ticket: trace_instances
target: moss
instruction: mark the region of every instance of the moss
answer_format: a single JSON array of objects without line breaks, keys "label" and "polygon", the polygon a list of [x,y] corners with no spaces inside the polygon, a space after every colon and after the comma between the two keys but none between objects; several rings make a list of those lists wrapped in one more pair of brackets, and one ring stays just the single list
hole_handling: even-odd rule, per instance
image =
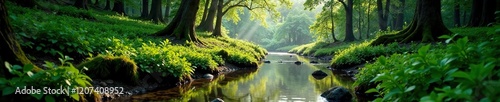
[{"label": "moss", "polygon": [[99,55],[99,56],[91,58],[88,60],[79,65],[78,68],[81,69],[84,67],[88,68],[88,69],[85,73],[90,76],[96,78],[109,79],[118,80],[116,81],[126,82],[130,84],[138,84],[138,80],[137,67],[136,63],[134,61],[127,57],[123,56],[118,57],[109,55]]}]

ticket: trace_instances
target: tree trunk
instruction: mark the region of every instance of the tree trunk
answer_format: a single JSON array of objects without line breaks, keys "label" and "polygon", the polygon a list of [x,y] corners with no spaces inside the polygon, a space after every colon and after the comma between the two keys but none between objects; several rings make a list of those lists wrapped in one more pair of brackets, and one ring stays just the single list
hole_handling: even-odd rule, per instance
[{"label": "tree trunk", "polygon": [[195,29],[196,14],[197,12],[199,7],[198,6],[200,2],[199,0],[183,0],[176,15],[166,28],[160,31],[155,33],[155,35],[161,36],[172,35],[179,39],[187,40],[190,41],[203,44],[202,43],[198,38],[197,40]]},{"label": "tree trunk", "polygon": [[75,7],[87,10],[88,9],[87,4],[88,3],[87,0],[76,0],[74,4]]},{"label": "tree trunk", "polygon": [[370,24],[371,24],[370,20],[370,16],[371,12],[370,14],[371,8],[371,0],[367,1],[369,2],[368,6],[367,15],[367,26],[366,39],[370,38],[369,37],[370,31]]},{"label": "tree trunk", "polygon": [[147,18],[149,15],[149,0],[142,0],[142,7],[141,18]]},{"label": "tree trunk", "polygon": [[[330,13],[331,19],[332,23],[331,21],[332,27],[331,32],[333,40],[333,42],[337,42],[340,40],[336,39],[335,34],[335,26],[333,8],[333,4],[332,4],[330,8],[331,13],[330,11],[331,15]],[[333,3],[335,2],[331,2]]]},{"label": "tree trunk", "polygon": [[204,10],[203,13],[201,21],[207,20],[206,19],[206,15],[207,17],[209,6],[208,8],[210,0],[205,0]]},{"label": "tree trunk", "polygon": [[39,4],[34,0],[13,0],[16,4],[21,6],[24,7],[32,8],[36,6],[37,5]]},{"label": "tree trunk", "polygon": [[218,1],[220,0],[212,0],[208,13],[208,14],[205,20],[202,20],[202,21],[198,27],[199,30],[201,31],[205,31],[212,32],[214,30],[214,26],[213,21],[214,23],[215,15],[217,14],[218,6],[217,8],[218,4]]},{"label": "tree trunk", "polygon": [[479,27],[486,26],[490,23],[494,22],[494,15],[495,9],[492,8],[495,8],[496,2],[495,0],[473,0],[472,8],[471,13],[469,24],[466,26],[473,27]]},{"label": "tree trunk", "polygon": [[352,21],[353,17],[353,0],[347,0],[347,5],[343,5],[348,7],[345,7],[346,15],[346,30],[344,42],[350,42],[355,40],[353,33],[353,23],[352,25],[353,19]]},{"label": "tree trunk", "polygon": [[398,11],[396,15],[396,19],[393,21],[395,21],[394,24],[394,30],[401,30],[403,29],[404,21],[404,15],[405,5],[406,7],[405,2],[405,0],[399,0],[401,4],[397,9],[398,9]]},{"label": "tree trunk", "polygon": [[454,11],[454,26],[456,27],[460,27],[461,26],[460,19],[460,4],[458,3],[459,1],[458,0],[455,2]]},{"label": "tree trunk", "polygon": [[166,0],[166,4],[165,11],[164,19],[165,23],[168,23],[169,21],[170,12],[171,4],[171,0]]},{"label": "tree trunk", "polygon": [[452,32],[446,28],[443,23],[441,13],[441,0],[417,0],[416,10],[412,21],[409,27],[408,27],[394,35],[385,35],[378,38],[370,44],[373,45],[385,44],[393,42],[406,43],[413,41],[430,42],[437,41],[439,36],[445,34],[449,34]]},{"label": "tree trunk", "polygon": [[362,19],[362,12],[361,7],[359,7],[358,12],[358,27],[357,25],[358,29],[358,31],[359,37],[358,35],[359,38],[357,39],[362,39],[362,28],[361,24],[362,20],[361,17]]},{"label": "tree trunk", "polygon": [[215,36],[223,36],[221,31],[222,23],[223,11],[222,13],[223,5],[223,1],[225,0],[219,0],[218,3],[217,12],[217,16],[215,29],[212,35]]},{"label": "tree trunk", "polygon": [[110,0],[106,0],[106,2],[104,10],[111,10],[110,7],[111,9],[110,4]]},{"label": "tree trunk", "polygon": [[124,2],[120,0],[115,0],[114,3],[112,11],[114,11],[120,14],[125,15],[126,15],[124,8]]},{"label": "tree trunk", "polygon": [[379,22],[379,26],[381,30],[385,31],[387,30],[389,10],[390,4],[390,0],[386,0],[385,11],[385,13],[383,9],[384,9],[382,2],[382,0],[377,0],[377,7]]},{"label": "tree trunk", "polygon": [[150,19],[155,23],[165,22],[163,20],[163,16],[161,6],[162,3],[160,2],[163,0],[152,0],[152,4],[150,12],[149,19]]},{"label": "tree trunk", "polygon": [[[7,9],[5,5],[5,1],[4,0],[0,0],[0,32],[1,38],[0,45],[0,49],[3,53],[0,53],[0,61],[2,65],[0,65],[0,77],[10,77],[11,73],[4,69],[6,69],[5,65],[3,65],[5,62],[9,62],[12,65],[16,64],[14,65],[32,64],[32,62],[27,58],[25,54],[21,48],[19,43],[17,42],[13,31],[8,20],[9,15],[8,17]],[[32,70],[34,71],[38,71],[42,69],[35,66],[36,67]]]}]

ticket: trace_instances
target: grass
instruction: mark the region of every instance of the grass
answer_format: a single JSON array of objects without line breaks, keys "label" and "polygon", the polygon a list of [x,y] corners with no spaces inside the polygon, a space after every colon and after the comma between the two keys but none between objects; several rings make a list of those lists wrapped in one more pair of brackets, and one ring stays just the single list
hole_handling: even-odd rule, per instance
[{"label": "grass", "polygon": [[[164,28],[166,25],[158,25],[151,22],[138,20],[104,11],[92,10],[83,10],[75,8],[71,6],[66,6],[41,3],[47,8],[46,10],[23,8],[12,3],[8,3],[11,24],[25,52],[32,56],[31,59],[37,62],[53,58],[59,53],[73,57],[77,61],[82,60],[93,55],[97,55],[101,54],[113,56],[122,56],[125,58],[130,58],[131,62],[136,62],[138,73],[147,73],[160,72],[165,77],[175,77],[181,79],[189,78],[194,71],[201,70],[206,70],[213,71],[219,66],[229,63],[244,67],[256,67],[258,60],[265,56],[266,50],[252,43],[224,37],[214,38],[209,36],[205,33],[197,32],[200,36],[199,39],[208,44],[202,48],[191,43],[174,43],[163,37],[154,37],[151,34]],[[220,55],[221,50],[228,53],[225,55]],[[99,56],[90,59],[99,59]],[[40,59],[35,58],[45,57]]]}]

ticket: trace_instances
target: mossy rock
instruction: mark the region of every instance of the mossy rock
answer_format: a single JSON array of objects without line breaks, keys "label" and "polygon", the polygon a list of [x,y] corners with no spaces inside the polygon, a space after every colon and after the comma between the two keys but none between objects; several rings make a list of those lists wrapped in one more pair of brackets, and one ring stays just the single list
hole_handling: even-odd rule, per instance
[{"label": "mossy rock", "polygon": [[78,68],[81,69],[84,67],[88,68],[88,70],[84,72],[91,77],[95,78],[106,79],[111,79],[127,83],[134,85],[138,85],[138,79],[137,66],[135,62],[129,58],[124,56],[116,57],[117,56],[103,55],[99,55],[99,56],[91,58],[79,65]]}]

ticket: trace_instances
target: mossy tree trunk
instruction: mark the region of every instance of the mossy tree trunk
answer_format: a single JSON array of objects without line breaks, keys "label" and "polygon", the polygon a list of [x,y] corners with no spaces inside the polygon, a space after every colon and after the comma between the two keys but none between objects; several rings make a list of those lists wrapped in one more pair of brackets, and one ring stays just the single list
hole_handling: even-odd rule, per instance
[{"label": "mossy tree trunk", "polygon": [[209,6],[210,2],[210,0],[205,0],[204,9],[202,16],[201,22],[202,21],[204,21],[205,20],[208,13]]},{"label": "mossy tree trunk", "polygon": [[449,34],[452,32],[447,28],[445,27],[442,20],[441,11],[441,0],[417,0],[416,10],[412,21],[410,25],[406,28],[396,34],[391,35],[387,35],[381,36],[374,41],[371,45],[388,44],[386,43],[396,42],[405,43],[413,41],[430,42],[437,41],[439,36],[445,34]]},{"label": "mossy tree trunk", "polygon": [[87,6],[88,0],[76,0],[74,4],[74,6],[78,8],[87,10],[89,8]]},{"label": "mossy tree trunk", "polygon": [[397,8],[396,6],[397,10],[397,11],[395,15],[396,16],[394,20],[394,27],[391,27],[395,30],[401,30],[403,29],[404,21],[404,15],[405,5],[406,7],[405,3],[405,0],[399,0],[400,4]]},{"label": "mossy tree trunk", "polygon": [[142,0],[142,7],[141,18],[147,18],[149,15],[149,0]]},{"label": "mossy tree trunk", "polygon": [[114,12],[124,15],[126,15],[124,7],[124,1],[120,0],[115,0],[114,3],[112,11],[116,11]]},{"label": "mossy tree trunk", "polygon": [[470,20],[467,26],[470,27],[479,27],[486,26],[490,23],[494,22],[494,15],[496,2],[500,2],[499,1],[493,0],[473,0],[473,1]]},{"label": "mossy tree trunk", "polygon": [[152,0],[151,9],[149,15],[150,13],[149,18],[149,19],[153,21],[155,23],[159,23],[164,22],[163,17],[161,6],[162,2],[161,1],[163,0]]},{"label": "mossy tree trunk", "polygon": [[[32,62],[27,58],[25,54],[21,48],[19,43],[16,40],[15,36],[8,20],[9,15],[8,17],[7,9],[5,5],[5,0],[0,0],[0,33],[1,37],[0,46],[0,51],[2,51],[2,53],[0,53],[0,63],[2,63],[2,65],[0,65],[0,76],[4,77],[8,77],[11,75],[6,68],[4,64],[5,62],[9,62],[11,64],[23,65],[24,64],[32,64]],[[34,71],[38,71],[42,69],[35,66]]]},{"label": "mossy tree trunk", "polygon": [[210,6],[206,19],[203,20],[198,27],[198,30],[203,31],[213,32],[214,28],[214,24],[212,23],[214,23],[215,15],[217,14],[218,6],[218,1],[220,0],[212,0],[212,3],[211,1]]},{"label": "mossy tree trunk", "polygon": [[200,2],[199,0],[185,0],[181,1],[181,4],[176,15],[173,19],[167,26],[167,27],[162,30],[155,33],[155,35],[160,36],[173,36],[179,39],[187,40],[192,42],[201,43],[201,41],[196,37],[195,26],[196,14],[198,10],[198,6]]}]

